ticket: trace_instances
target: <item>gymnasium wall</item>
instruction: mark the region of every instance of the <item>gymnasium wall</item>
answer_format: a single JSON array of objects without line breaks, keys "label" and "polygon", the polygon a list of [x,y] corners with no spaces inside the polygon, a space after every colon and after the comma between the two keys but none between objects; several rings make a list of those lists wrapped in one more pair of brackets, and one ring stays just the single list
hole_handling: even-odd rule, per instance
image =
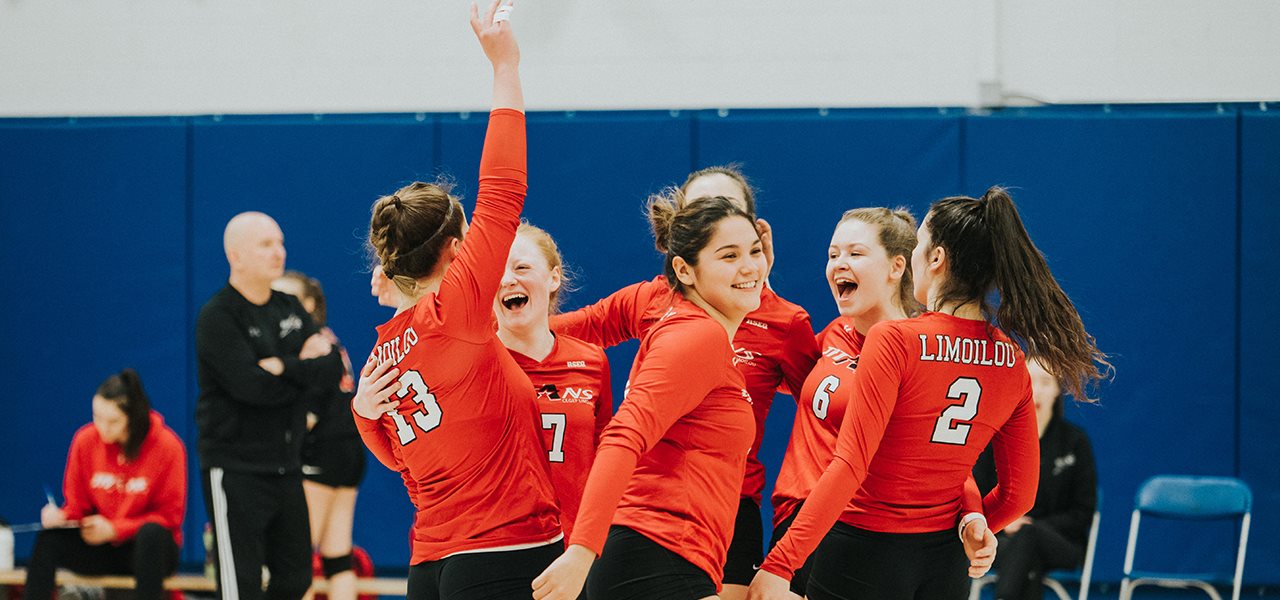
[{"label": "gymnasium wall", "polygon": [[[800,4],[758,0],[636,0],[628,2],[518,2],[513,23],[519,32],[529,107],[540,110],[573,110],[996,105],[1042,101],[1050,103],[1240,101],[1280,98],[1280,54],[1274,51],[1275,32],[1280,29],[1280,4],[1269,0],[1075,0],[1069,4],[999,0],[811,0]],[[489,70],[467,25],[468,0],[283,0],[267,3],[250,0],[8,1],[0,8],[0,117],[47,116],[456,111],[487,107]]]},{"label": "gymnasium wall", "polygon": [[[941,109],[533,113],[529,117],[530,191],[526,215],[556,236],[581,288],[566,299],[574,308],[660,269],[641,212],[642,199],[696,167],[739,160],[759,189],[760,211],[776,227],[777,261],[771,282],[782,295],[808,308],[818,328],[836,315],[823,274],[829,232],[843,209],[872,205],[906,205],[921,216],[931,200],[950,194],[980,195],[992,183],[1010,186],[1030,231],[1118,371],[1097,405],[1071,406],[1067,414],[1093,436],[1104,497],[1096,574],[1099,581],[1118,580],[1133,493],[1144,478],[1163,473],[1238,475],[1254,488],[1257,507],[1245,578],[1251,583],[1280,583],[1280,472],[1274,467],[1280,406],[1271,400],[1269,358],[1280,324],[1270,303],[1280,269],[1280,106],[1254,104],[1013,109],[987,114]],[[374,326],[391,315],[368,296],[368,262],[362,241],[372,200],[412,180],[451,175],[470,204],[485,122],[484,113],[312,116],[68,119],[0,119],[0,277],[0,364],[8,384],[8,417],[0,421],[0,516],[12,522],[36,521],[46,484],[58,491],[69,438],[90,419],[89,399],[100,380],[125,365],[138,368],[156,407],[187,442],[195,474],[193,325],[198,308],[226,279],[220,234],[229,216],[252,208],[273,214],[285,232],[289,266],[320,278],[328,294],[331,325],[357,360],[373,345]],[[357,507],[356,540],[385,569],[404,568],[411,515],[401,482],[372,459]],[[1232,543],[1226,530],[1169,530],[1142,551],[1158,563],[1202,567],[1190,550]],[[795,404],[783,398],[776,402],[762,451],[772,482],[786,445]],[[191,564],[204,560],[199,536],[206,519],[196,476],[192,478],[183,558]],[[636,344],[610,351],[619,396]],[[17,556],[28,557],[32,536],[19,534]]]}]

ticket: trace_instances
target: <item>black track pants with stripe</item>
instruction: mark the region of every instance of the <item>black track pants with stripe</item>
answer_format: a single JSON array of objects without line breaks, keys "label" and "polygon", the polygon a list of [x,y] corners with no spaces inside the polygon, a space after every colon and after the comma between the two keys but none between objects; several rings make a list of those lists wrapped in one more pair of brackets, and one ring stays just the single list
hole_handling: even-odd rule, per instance
[{"label": "black track pants with stripe", "polygon": [[[219,599],[227,600],[297,600],[303,597],[311,582],[311,549],[308,512],[300,473],[282,475],[242,472],[211,468],[203,471],[205,505],[213,531],[213,552]],[[263,590],[262,566],[267,566],[270,578],[267,589]]]}]

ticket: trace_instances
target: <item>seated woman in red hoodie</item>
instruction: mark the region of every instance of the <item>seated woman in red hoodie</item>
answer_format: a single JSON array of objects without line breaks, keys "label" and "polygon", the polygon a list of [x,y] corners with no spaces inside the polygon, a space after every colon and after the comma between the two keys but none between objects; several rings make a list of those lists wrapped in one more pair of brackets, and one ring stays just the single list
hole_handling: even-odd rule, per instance
[{"label": "seated woman in red hoodie", "polygon": [[28,598],[47,600],[53,592],[55,569],[63,568],[84,574],[132,574],[137,578],[137,600],[161,600],[163,579],[176,570],[186,496],[186,457],[183,443],[151,407],[135,370],[127,369],[101,383],[92,401],[93,423],[78,430],[71,443],[64,481],[65,506],[46,505],[40,516],[45,529],[37,538],[28,569],[26,585]]}]

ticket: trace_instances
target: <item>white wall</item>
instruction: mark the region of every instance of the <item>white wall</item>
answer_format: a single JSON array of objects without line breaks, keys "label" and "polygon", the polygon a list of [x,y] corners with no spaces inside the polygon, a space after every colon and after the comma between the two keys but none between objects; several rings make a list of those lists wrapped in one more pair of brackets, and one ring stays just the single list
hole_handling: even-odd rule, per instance
[{"label": "white wall", "polygon": [[[522,46],[526,91],[530,109],[598,109],[731,107],[970,106],[999,98],[999,91],[1054,102],[1259,100],[1280,99],[1280,2],[1269,0],[1077,0],[1055,3],[1032,0],[813,0],[805,2],[745,0],[518,0],[514,20]],[[466,0],[0,0],[0,116],[443,111],[484,109],[488,95],[488,69],[466,22]]]}]

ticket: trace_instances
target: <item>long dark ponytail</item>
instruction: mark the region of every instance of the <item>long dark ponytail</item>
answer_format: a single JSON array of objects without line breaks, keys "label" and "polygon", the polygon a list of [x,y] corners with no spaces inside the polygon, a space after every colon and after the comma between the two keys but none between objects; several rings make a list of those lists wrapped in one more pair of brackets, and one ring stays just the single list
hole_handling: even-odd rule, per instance
[{"label": "long dark ponytail", "polygon": [[[1003,187],[992,187],[979,199],[968,197],[950,197],[935,202],[926,221],[933,245],[947,250],[948,275],[931,310],[944,303],[977,304],[984,316],[1014,338],[1052,374],[1062,382],[1067,391],[1080,400],[1087,400],[1086,387],[1107,377],[1112,367],[1085,328],[1076,308],[1055,279],[1042,254],[1030,239],[1011,197]],[[999,294],[998,306],[992,307],[988,299],[993,291]]]},{"label": "long dark ponytail", "polygon": [[150,431],[151,426],[150,403],[137,372],[129,367],[107,378],[98,388],[96,394],[100,397],[117,405],[125,415],[127,420],[127,438],[122,447],[125,458],[131,461],[137,458],[140,448]]}]

